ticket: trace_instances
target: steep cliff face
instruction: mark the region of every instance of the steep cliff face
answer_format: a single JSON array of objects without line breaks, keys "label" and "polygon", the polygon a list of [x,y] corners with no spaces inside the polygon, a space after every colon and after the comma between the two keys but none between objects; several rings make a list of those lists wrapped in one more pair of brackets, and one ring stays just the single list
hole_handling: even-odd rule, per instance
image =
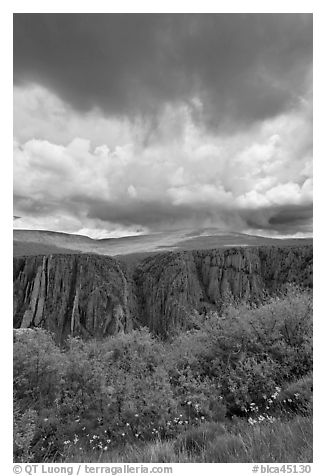
[{"label": "steep cliff face", "polygon": [[282,248],[270,247],[218,249],[165,254],[152,257],[145,260],[138,266],[135,275],[138,293],[141,321],[153,331],[164,336],[174,332],[177,328],[185,328],[192,324],[189,320],[193,311],[206,312],[213,309],[219,310],[223,304],[231,298],[242,301],[247,301],[259,303],[264,297],[280,289],[287,283],[295,283],[306,286],[312,286],[312,246],[293,248]]},{"label": "steep cliff face", "polygon": [[199,308],[199,303],[204,300],[204,295],[197,271],[193,255],[191,252],[182,252],[180,253],[168,253],[147,259],[138,266],[134,275],[137,289],[140,314],[140,321],[143,325],[148,326],[151,331],[164,336],[186,326],[191,311]]},{"label": "steep cliff face", "polygon": [[42,326],[54,332],[58,340],[62,341],[70,334],[86,337],[111,335],[121,331],[126,332],[139,325],[149,326],[150,330],[165,337],[179,329],[191,326],[191,321],[194,311],[205,312],[210,309],[219,309],[224,302],[231,297],[241,300],[258,302],[267,294],[275,292],[289,281],[312,287],[312,246],[294,248],[239,248],[192,251],[155,255],[140,262],[133,271],[127,269],[126,265],[110,257],[94,255],[59,255],[18,258],[14,259],[14,327]]},{"label": "steep cliff face", "polygon": [[14,327],[21,327],[42,326],[55,333],[60,342],[70,334],[86,337],[111,335],[118,332],[131,330],[136,313],[136,303],[133,299],[135,294],[132,290],[133,284],[128,274],[121,263],[111,258],[94,255],[55,255],[20,258],[14,260]]}]

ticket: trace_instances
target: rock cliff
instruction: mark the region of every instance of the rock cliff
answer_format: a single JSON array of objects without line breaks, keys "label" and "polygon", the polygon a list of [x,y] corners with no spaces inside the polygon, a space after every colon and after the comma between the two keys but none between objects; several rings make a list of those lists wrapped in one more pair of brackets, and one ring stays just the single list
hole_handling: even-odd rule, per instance
[{"label": "rock cliff", "polygon": [[187,327],[192,325],[192,315],[194,310],[204,314],[210,310],[220,310],[223,304],[231,299],[258,303],[266,296],[274,293],[288,283],[294,283],[305,286],[312,287],[312,245],[294,248],[282,248],[270,247],[218,249],[171,253],[151,257],[139,264],[134,275],[138,292],[138,299],[141,322],[156,333],[165,336],[179,328]]},{"label": "rock cliff", "polygon": [[127,332],[132,329],[134,320],[136,316],[136,303],[133,299],[136,293],[132,292],[133,283],[128,281],[128,275],[122,263],[108,257],[93,255],[76,255],[67,255],[34,256],[14,259],[14,327],[21,327],[42,326],[55,333],[59,342],[63,340],[70,334],[86,337],[111,335],[121,331]]},{"label": "rock cliff", "polygon": [[62,341],[70,334],[85,337],[113,335],[119,332],[127,332],[140,325],[148,326],[151,331],[165,337],[179,329],[191,326],[195,311],[203,313],[210,309],[219,309],[230,297],[239,300],[259,302],[267,295],[275,292],[290,281],[305,286],[312,286],[312,245],[293,248],[264,247],[220,249],[163,253],[152,256],[138,263],[133,267],[107,256],[74,254],[20,257],[14,259],[14,328],[42,326],[55,333],[58,341]]}]

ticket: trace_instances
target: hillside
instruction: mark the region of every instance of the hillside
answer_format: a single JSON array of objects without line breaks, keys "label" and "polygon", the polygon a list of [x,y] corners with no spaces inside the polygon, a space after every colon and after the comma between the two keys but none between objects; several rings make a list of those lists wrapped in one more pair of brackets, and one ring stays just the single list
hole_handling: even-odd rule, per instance
[{"label": "hillside", "polygon": [[216,228],[206,228],[204,229],[184,229],[143,235],[104,239],[92,239],[86,236],[47,231],[27,230],[14,230],[14,256],[23,256],[43,254],[45,255],[65,253],[93,253],[114,256],[129,256],[128,260],[145,256],[149,253],[157,253],[165,251],[197,250],[204,249],[246,246],[299,246],[312,243],[312,239],[284,239],[268,238],[240,233],[222,231]]},{"label": "hillside", "polygon": [[287,283],[293,282],[305,286],[312,287],[312,246],[295,247],[251,247],[174,252],[156,254],[133,264],[133,266],[111,257],[86,254],[67,254],[21,257],[14,258],[14,328],[40,326],[54,332],[58,341],[63,341],[69,334],[87,337],[113,335],[120,332],[126,332],[141,325],[146,326],[154,333],[166,337],[180,329],[185,329],[194,325],[193,319],[197,312],[205,315],[209,309],[219,310],[230,298],[242,301],[259,302],[267,295],[281,289]]}]

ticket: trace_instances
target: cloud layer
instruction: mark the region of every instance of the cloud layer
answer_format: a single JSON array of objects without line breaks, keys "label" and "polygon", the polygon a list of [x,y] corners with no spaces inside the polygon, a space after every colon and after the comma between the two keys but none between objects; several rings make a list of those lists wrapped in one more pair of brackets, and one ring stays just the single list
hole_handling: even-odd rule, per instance
[{"label": "cloud layer", "polygon": [[[53,134],[51,112],[43,133],[44,137],[16,141],[14,151],[14,182],[16,213],[20,216],[38,215],[38,225],[49,216],[57,217],[56,228],[76,231],[83,228],[101,230],[110,229],[137,230],[158,229],[194,225],[215,225],[230,229],[258,228],[287,230],[293,225],[304,231],[311,214],[312,190],[310,108],[308,103],[302,103],[301,110],[260,123],[248,131],[221,137],[216,136],[194,122],[189,107],[167,107],[159,119],[155,135],[146,147],[143,139],[148,133],[146,125],[135,125],[114,121],[112,130],[110,121],[94,117],[92,123],[99,139],[111,131],[110,146],[87,138],[68,139],[69,127],[75,132],[75,121],[79,121],[79,130],[86,130],[89,118],[81,118],[71,111],[66,111],[62,102],[45,91],[34,88],[27,96],[43,97],[42,110],[49,108],[56,102],[56,111],[61,110],[63,115],[54,114],[59,138],[68,140],[65,146],[48,138]],[[38,127],[38,113],[34,111],[34,122],[26,124],[28,131]],[[21,127],[17,136],[26,137],[25,129]],[[15,98],[25,96],[18,91]],[[121,129],[120,141],[115,142]],[[28,117],[28,112],[23,111],[22,115]]]},{"label": "cloud layer", "polygon": [[85,233],[99,237],[190,226],[219,226],[224,229],[285,234],[310,233],[312,228],[312,16],[295,14],[236,15],[40,15],[19,14],[14,16],[14,214],[23,218],[15,219],[15,227],[42,228]]}]

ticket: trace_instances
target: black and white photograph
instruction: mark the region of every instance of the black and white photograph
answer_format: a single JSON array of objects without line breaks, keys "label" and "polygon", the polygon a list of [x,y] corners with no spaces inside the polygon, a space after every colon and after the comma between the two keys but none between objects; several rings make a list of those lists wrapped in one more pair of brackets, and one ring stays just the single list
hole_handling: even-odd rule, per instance
[{"label": "black and white photograph", "polygon": [[44,468],[68,468],[67,464],[90,464],[92,469],[122,467],[121,472],[151,472],[174,474],[178,463],[250,463],[246,474],[268,472],[270,467],[285,468],[283,472],[311,473],[313,457],[313,13],[143,13],[13,13],[13,347],[13,469],[44,463]]}]

